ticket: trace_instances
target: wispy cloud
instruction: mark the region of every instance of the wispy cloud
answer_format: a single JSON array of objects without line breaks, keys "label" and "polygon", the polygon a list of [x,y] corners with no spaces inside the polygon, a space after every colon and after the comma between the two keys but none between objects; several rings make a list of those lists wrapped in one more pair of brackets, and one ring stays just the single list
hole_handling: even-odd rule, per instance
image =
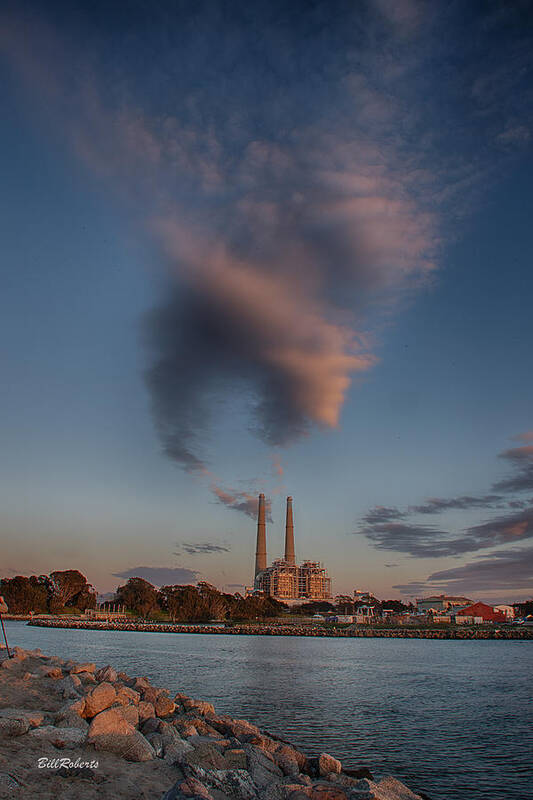
[{"label": "wispy cloud", "polygon": [[[512,466],[513,474],[509,477],[495,483],[493,488],[498,491],[513,492],[518,492],[528,490],[533,490],[533,444],[525,444],[524,446],[508,449],[500,454],[500,458],[504,459]],[[531,442],[531,431],[521,435],[523,441]]]},{"label": "wispy cloud", "polygon": [[210,542],[196,543],[191,543],[184,542],[176,544],[177,549],[176,554],[184,552],[190,555],[219,553],[226,552],[230,552],[231,548],[228,546]]},{"label": "wispy cloud", "polygon": [[[239,511],[244,513],[251,518],[256,519],[258,511],[258,496],[244,491],[231,490],[231,489],[226,490],[213,483],[210,488],[219,503],[233,510]],[[271,503],[269,498],[265,498],[265,508],[267,519],[272,522],[271,511]]]}]

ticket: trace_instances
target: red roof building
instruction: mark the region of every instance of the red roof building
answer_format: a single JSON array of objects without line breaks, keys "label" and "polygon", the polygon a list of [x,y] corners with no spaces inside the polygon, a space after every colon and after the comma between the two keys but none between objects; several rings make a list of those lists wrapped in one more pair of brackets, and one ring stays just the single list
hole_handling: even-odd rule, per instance
[{"label": "red roof building", "polygon": [[477,620],[481,620],[484,622],[506,622],[506,616],[501,612],[494,609],[493,607],[481,602],[477,602],[473,604],[457,611],[455,616],[456,622],[468,622]]}]

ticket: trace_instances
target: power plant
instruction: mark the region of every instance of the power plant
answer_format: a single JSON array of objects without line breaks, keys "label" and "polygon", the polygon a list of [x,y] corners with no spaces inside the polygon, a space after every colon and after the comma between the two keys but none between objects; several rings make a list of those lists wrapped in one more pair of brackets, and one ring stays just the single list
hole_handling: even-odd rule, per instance
[{"label": "power plant", "polygon": [[291,601],[322,600],[331,598],[331,580],[321,562],[305,560],[299,565],[295,562],[294,528],[292,498],[287,496],[285,535],[285,549],[284,558],[273,561],[270,567],[267,567],[265,494],[260,494],[258,501],[257,536],[253,591],[267,595],[286,602]]}]

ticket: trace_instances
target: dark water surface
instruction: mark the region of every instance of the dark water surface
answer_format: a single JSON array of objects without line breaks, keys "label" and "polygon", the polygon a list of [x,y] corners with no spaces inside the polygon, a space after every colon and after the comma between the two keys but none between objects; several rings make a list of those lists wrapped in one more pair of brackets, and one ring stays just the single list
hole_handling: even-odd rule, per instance
[{"label": "dark water surface", "polygon": [[533,740],[532,689],[533,641],[467,641],[396,639],[327,639],[94,631],[38,628],[15,622],[6,623],[9,642],[27,648],[39,647],[47,654],[112,665],[133,675],[146,675],[157,685],[215,703],[217,712],[245,718],[299,746],[310,755],[325,751],[341,759],[346,766],[369,766],[377,776],[391,774],[429,795],[432,800],[533,800]]}]

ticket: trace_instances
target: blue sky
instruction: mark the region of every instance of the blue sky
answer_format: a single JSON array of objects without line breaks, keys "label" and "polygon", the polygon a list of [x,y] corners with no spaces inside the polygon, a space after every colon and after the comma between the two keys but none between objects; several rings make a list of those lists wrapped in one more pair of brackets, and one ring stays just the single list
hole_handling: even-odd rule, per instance
[{"label": "blue sky", "polygon": [[326,562],[338,593],[362,587],[390,597],[444,591],[502,600],[531,596],[533,581],[533,492],[531,203],[532,159],[531,9],[528,4],[369,1],[354,8],[352,3],[235,3],[230,12],[215,4],[123,4],[111,10],[101,3],[16,4],[3,18],[1,99],[5,123],[0,134],[2,241],[0,313],[2,360],[0,492],[4,575],[80,567],[100,590],[110,590],[130,574],[183,582],[201,578],[229,588],[249,582],[254,552],[253,498],[262,490],[272,499],[269,556],[282,552],[284,495],[294,496],[297,555]]}]

